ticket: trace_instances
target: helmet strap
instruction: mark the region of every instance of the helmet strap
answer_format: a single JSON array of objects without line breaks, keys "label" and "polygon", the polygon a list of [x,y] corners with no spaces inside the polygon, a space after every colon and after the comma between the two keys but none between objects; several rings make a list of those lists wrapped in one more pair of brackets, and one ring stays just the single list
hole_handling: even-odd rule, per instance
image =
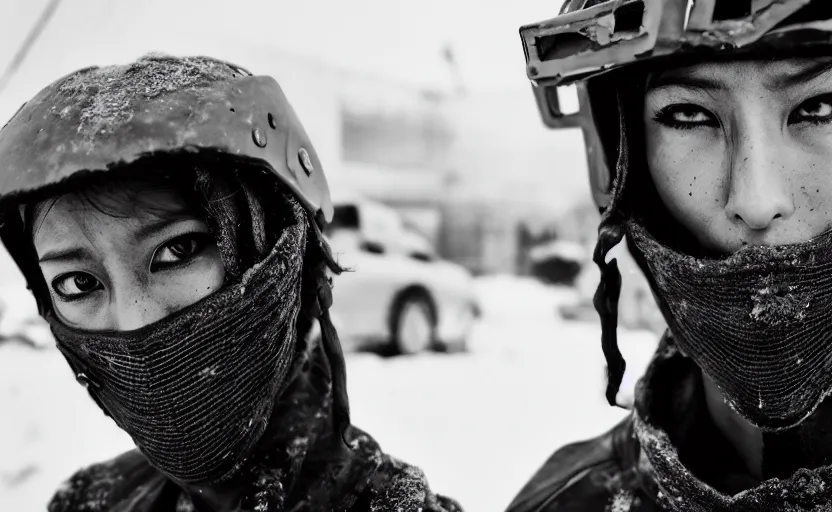
[{"label": "helmet strap", "polygon": [[602,332],[602,347],[607,364],[607,382],[606,396],[608,403],[613,406],[618,406],[616,399],[625,370],[626,364],[617,343],[618,306],[621,287],[621,276],[615,257],[607,263],[606,258],[611,249],[622,241],[624,233],[624,220],[620,205],[629,164],[627,140],[624,115],[620,93],[618,98],[619,128],[619,142],[615,177],[613,182],[611,202],[603,213],[599,227],[598,239],[594,252],[593,260],[600,270],[601,279],[593,299],[593,304],[600,317]]},{"label": "helmet strap", "polygon": [[325,353],[330,365],[333,400],[333,418],[338,434],[337,448],[350,450],[351,446],[347,436],[351,422],[346,379],[346,364],[340,340],[331,318],[330,309],[333,302],[332,291],[332,281],[327,271],[338,273],[342,271],[335,261],[329,247],[317,222],[310,215],[309,228],[313,233],[308,242],[318,246],[312,251],[317,254],[318,262],[309,271],[308,279],[314,282],[314,286],[306,286],[303,291],[302,308],[308,319],[317,319],[321,329],[321,339]]}]

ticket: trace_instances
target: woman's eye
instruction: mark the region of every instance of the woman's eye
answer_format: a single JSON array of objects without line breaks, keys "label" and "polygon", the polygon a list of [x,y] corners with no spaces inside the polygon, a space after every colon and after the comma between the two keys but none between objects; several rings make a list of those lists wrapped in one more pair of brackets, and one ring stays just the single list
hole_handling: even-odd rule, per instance
[{"label": "woman's eye", "polygon": [[180,236],[175,238],[159,249],[154,257],[152,265],[152,269],[159,269],[187,262],[202,252],[209,240],[209,235],[202,233],[193,233]]},{"label": "woman's eye", "polygon": [[806,101],[797,108],[792,115],[791,122],[800,122],[804,121],[811,122],[817,122],[819,123],[832,121],[832,97],[828,96],[823,96]]},{"label": "woman's eye", "polygon": [[53,289],[60,298],[66,300],[75,300],[87,295],[92,292],[102,288],[102,285],[98,279],[87,273],[78,272],[76,273],[66,274],[54,280],[52,284]]},{"label": "woman's eye", "polygon": [[718,126],[718,123],[712,114],[701,107],[691,104],[676,104],[661,109],[654,119],[658,122],[670,127],[680,129],[690,129],[702,126]]}]

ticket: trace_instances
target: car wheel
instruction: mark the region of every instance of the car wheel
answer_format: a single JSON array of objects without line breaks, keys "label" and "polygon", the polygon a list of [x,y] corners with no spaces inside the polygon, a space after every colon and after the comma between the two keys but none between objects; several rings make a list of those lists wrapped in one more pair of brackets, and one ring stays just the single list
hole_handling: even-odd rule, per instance
[{"label": "car wheel", "polygon": [[393,317],[392,328],[392,347],[397,354],[404,355],[411,355],[426,351],[433,347],[435,340],[435,321],[431,305],[426,297],[419,295],[412,295],[401,300]]}]

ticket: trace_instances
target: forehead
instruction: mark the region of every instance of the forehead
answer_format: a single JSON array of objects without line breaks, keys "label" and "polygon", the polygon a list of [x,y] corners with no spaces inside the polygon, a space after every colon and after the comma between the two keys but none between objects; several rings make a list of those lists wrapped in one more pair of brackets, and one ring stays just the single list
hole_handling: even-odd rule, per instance
[{"label": "forehead", "polygon": [[758,60],[723,60],[705,61],[690,65],[675,67],[651,73],[648,79],[648,89],[669,85],[711,86],[708,88],[729,88],[733,86],[752,84],[775,90],[799,85],[819,77],[832,70],[832,57],[798,57]]},{"label": "forehead", "polygon": [[183,219],[195,216],[183,197],[173,188],[154,187],[135,190],[110,190],[106,189],[86,190],[81,193],[68,193],[34,204],[32,219],[35,244],[68,238],[89,238],[91,234],[105,235],[139,230],[142,226],[164,219]]}]

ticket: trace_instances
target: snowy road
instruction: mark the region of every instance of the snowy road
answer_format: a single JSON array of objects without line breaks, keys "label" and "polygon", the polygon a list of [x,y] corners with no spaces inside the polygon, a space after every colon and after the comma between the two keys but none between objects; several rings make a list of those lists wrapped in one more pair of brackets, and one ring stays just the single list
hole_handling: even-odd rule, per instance
[{"label": "snowy road", "polygon": [[[424,468],[435,490],[458,499],[469,512],[502,511],[522,484],[558,445],[603,432],[625,413],[607,406],[603,399],[603,357],[599,346],[600,332],[596,325],[564,322],[555,315],[556,305],[568,299],[571,293],[512,278],[488,278],[477,281],[485,315],[474,333],[470,353],[455,355],[424,355],[408,358],[383,359],[371,354],[348,355],[348,376],[354,423],[373,434],[388,452]],[[15,345],[0,348],[0,511],[40,511],[59,483],[80,466],[108,458],[131,447],[130,439],[105,418],[75,382],[57,350],[34,351]],[[621,333],[622,349],[633,367],[624,384],[632,385],[633,376],[646,362],[657,338],[650,332]]]}]

